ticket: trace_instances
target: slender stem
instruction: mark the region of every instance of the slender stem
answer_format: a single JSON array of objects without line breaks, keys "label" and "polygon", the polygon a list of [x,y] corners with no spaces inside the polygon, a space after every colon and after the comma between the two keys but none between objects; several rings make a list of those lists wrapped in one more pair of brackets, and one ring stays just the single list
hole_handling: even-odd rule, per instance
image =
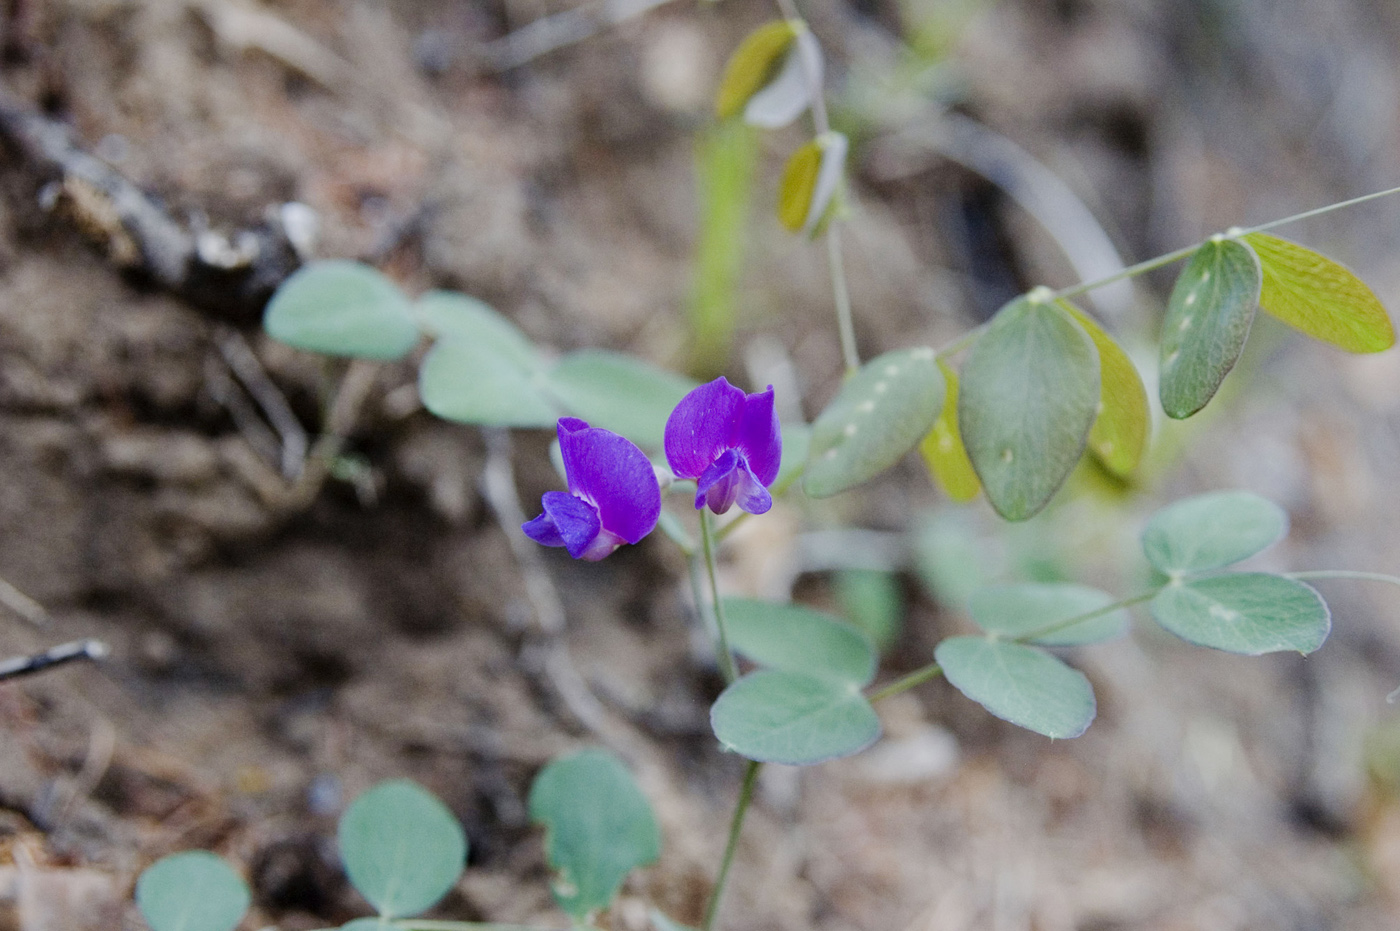
[{"label": "slender stem", "polygon": [[711,593],[717,636],[717,659],[726,682],[733,682],[738,676],[734,658],[728,641],[724,608],[717,582],[716,563],[714,555],[714,535],[708,510],[703,508],[700,512],[700,522],[702,541],[702,554],[706,566]]},{"label": "slender stem", "polygon": [[1385,574],[1360,571],[1340,570],[1315,570],[1285,574],[1290,578],[1298,580],[1319,579],[1343,579],[1373,581],[1400,586],[1400,577]]},{"label": "slender stem", "polygon": [[990,320],[977,326],[962,335],[944,347],[936,351],[936,358],[942,359],[956,354],[977,340],[989,326]]},{"label": "slender stem", "polygon": [[1363,195],[1343,201],[1305,211],[1294,215],[1255,226],[1231,235],[1245,235],[1250,233],[1267,231],[1288,224],[1364,203],[1373,200],[1400,193],[1400,185],[1381,191]]},{"label": "slender stem", "polygon": [[1197,243],[1139,263],[1107,276],[1067,288],[1052,292],[1053,299],[1059,299],[1073,297],[1112,283],[1139,275],[1173,263],[1188,257],[1200,247]]},{"label": "slender stem", "polygon": [[1016,642],[1022,643],[1040,639],[1085,622],[1149,600],[1156,596],[1163,589],[1159,588],[1152,590],[1061,621],[1048,624],[1012,638]]},{"label": "slender stem", "polygon": [[868,701],[874,703],[905,691],[932,679],[943,673],[938,663],[932,663],[906,675],[898,679],[868,696]]},{"label": "slender stem", "polygon": [[843,356],[848,376],[859,370],[860,360],[856,342],[850,298],[845,273],[840,221],[833,219],[826,232],[829,266]]},{"label": "slender stem", "polygon": [[740,792],[731,821],[728,837],[719,872],[707,906],[700,931],[712,931],[718,912],[722,896],[733,861],[744,820],[752,798],[757,777],[762,764],[756,761],[748,761]]}]

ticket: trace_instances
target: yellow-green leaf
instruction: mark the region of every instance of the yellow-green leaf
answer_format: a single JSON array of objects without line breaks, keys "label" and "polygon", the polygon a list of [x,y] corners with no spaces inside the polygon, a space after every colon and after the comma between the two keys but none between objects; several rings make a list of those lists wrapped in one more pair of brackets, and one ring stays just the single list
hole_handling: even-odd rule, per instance
[{"label": "yellow-green leaf", "polygon": [[791,231],[798,232],[804,228],[812,203],[823,159],[823,148],[817,139],[804,145],[793,154],[785,167],[779,190],[778,216],[784,226]]},{"label": "yellow-green leaf", "polygon": [[946,381],[946,393],[943,409],[933,428],[920,443],[920,451],[930,472],[951,499],[960,502],[970,501],[980,493],[981,486],[961,439],[957,419],[958,381],[956,373],[939,358],[938,365]]},{"label": "yellow-green leaf", "polygon": [[1099,411],[1088,438],[1088,446],[1105,468],[1120,478],[1131,474],[1139,462],[1146,445],[1150,423],[1148,397],[1138,372],[1124,350],[1090,317],[1069,301],[1061,299],[1059,304],[1069,312],[1090,336],[1099,354],[1101,379]]},{"label": "yellow-green leaf", "polygon": [[1395,342],[1394,328],[1384,307],[1371,289],[1343,265],[1295,243],[1263,233],[1251,233],[1242,237],[1260,259],[1263,275],[1260,305],[1265,311],[1308,335],[1351,352],[1366,353],[1389,349]]},{"label": "yellow-green leaf", "polygon": [[750,98],[768,83],[784,54],[790,47],[797,33],[795,24],[785,19],[764,24],[748,36],[735,51],[726,65],[716,100],[716,113],[719,119],[726,119],[739,113]]}]

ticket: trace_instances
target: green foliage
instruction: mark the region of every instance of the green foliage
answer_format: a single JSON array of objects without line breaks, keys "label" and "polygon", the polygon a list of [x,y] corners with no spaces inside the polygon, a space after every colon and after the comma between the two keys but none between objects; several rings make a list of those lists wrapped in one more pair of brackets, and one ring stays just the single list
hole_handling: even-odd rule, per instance
[{"label": "green foliage", "polygon": [[827,678],[861,687],[869,683],[875,672],[876,655],[869,638],[853,625],[832,616],[796,604],[780,604],[741,598],[725,599],[728,639],[735,650],[762,666]]},{"label": "green foliage", "polygon": [[135,896],[139,909],[152,931],[230,931],[240,923],[250,904],[249,890],[240,876],[220,857],[205,851],[187,851],[162,858],[143,872],[138,880]]},{"label": "green foliage", "polygon": [[970,699],[982,705],[992,714],[1009,722],[1052,738],[1073,738],[1083,733],[1095,717],[1096,705],[1091,685],[1083,675],[1044,651],[1018,643],[979,637],[954,637],[942,641],[936,649],[935,658],[949,682]]},{"label": "green foliage", "polygon": [[700,204],[699,228],[694,265],[694,277],[689,308],[692,335],[689,366],[691,373],[710,378],[720,372],[729,356],[735,327],[736,292],[747,252],[746,228],[758,150],[756,134],[752,128],[735,120],[714,126],[700,135],[696,153]]},{"label": "green foliage", "polygon": [[674,408],[695,383],[624,354],[598,350],[585,350],[566,355],[546,376],[549,389],[568,411],[595,426],[617,432],[643,447],[658,448],[662,446],[665,422]]},{"label": "green foliage", "polygon": [[882,652],[893,645],[901,633],[905,608],[903,594],[897,577],[891,573],[872,569],[854,569],[838,572],[835,579],[837,597],[846,616],[868,636],[878,651]]},{"label": "green foliage", "polygon": [[796,150],[786,163],[779,186],[778,219],[789,231],[797,232],[803,229],[812,205],[822,161],[823,149],[818,140],[812,140]]},{"label": "green foliage", "polygon": [[1242,237],[1260,259],[1263,275],[1260,305],[1268,313],[1311,336],[1351,352],[1366,353],[1382,351],[1395,345],[1395,334],[1391,321],[1377,296],[1345,266],[1295,243],[1263,233],[1250,233]]},{"label": "green foliage", "polygon": [[349,881],[386,919],[413,916],[433,906],[454,886],[464,867],[467,847],[465,835],[459,822],[439,799],[409,780],[393,780],[380,783],[357,798],[342,815],[338,829],[339,847]]},{"label": "green foliage", "polygon": [[1090,317],[1069,301],[1062,300],[1058,302],[1090,336],[1098,353],[1100,368],[1100,407],[1088,438],[1088,447],[1109,472],[1121,478],[1127,477],[1135,470],[1146,448],[1151,419],[1146,390],[1134,365],[1122,348]]},{"label": "green foliage", "polygon": [[920,451],[931,474],[953,502],[972,501],[981,492],[981,485],[964,446],[959,429],[957,413],[959,390],[958,377],[952,368],[939,358],[938,366],[945,379],[946,389],[943,408],[932,429],[920,443]]},{"label": "green foliage", "polygon": [[942,410],[945,386],[931,348],[920,347],[887,353],[869,362],[849,381],[813,424],[813,436],[804,478],[804,490],[812,497],[827,497],[863,483],[893,465],[929,432]]},{"label": "green foliage", "polygon": [[1142,535],[1143,549],[1149,564],[1167,575],[1208,571],[1228,567],[1262,551],[1281,539],[1287,531],[1287,514],[1275,504],[1249,492],[1227,491],[1201,495],[1179,501],[1160,510],[1150,519]]},{"label": "green foliage", "polygon": [[857,753],[875,741],[881,732],[878,717],[855,683],[835,678],[785,670],[763,669],[740,678],[724,691],[711,709],[711,725],[718,740],[728,749],[752,760],[798,765],[808,765]]},{"label": "green foliage", "polygon": [[436,290],[422,295],[412,308],[415,319],[425,334],[437,340],[466,340],[482,343],[494,354],[501,356],[525,372],[539,372],[545,367],[536,349],[517,327],[485,302],[458,292]]},{"label": "green foliage", "polygon": [[419,393],[425,407],[436,416],[458,422],[485,426],[527,428],[548,428],[554,426],[560,413],[541,389],[539,376],[519,364],[487,336],[483,338],[451,337],[438,341],[424,359],[419,371]]},{"label": "green foliage", "polygon": [[1280,576],[1261,573],[1232,573],[1166,586],[1149,604],[1154,619],[1164,628],[1191,643],[1233,653],[1252,655],[1289,650],[1307,654],[1321,646],[1330,631],[1330,612],[1316,591],[1304,583]]},{"label": "green foliage", "polygon": [[297,348],[337,356],[396,361],[406,355],[417,342],[420,334],[408,301],[398,287],[378,271],[361,263],[345,260],[328,260],[309,263],[280,285],[266,308],[263,328],[273,338]]},{"label": "green foliage", "polygon": [[1263,278],[1260,263],[1252,249],[1237,240],[1216,237],[1200,246],[1179,276],[1170,297],[1161,340],[1160,400],[1167,415],[1179,419],[1189,417],[1207,404],[1240,356],[1259,302]]},{"label": "green foliage", "polygon": [[1127,610],[1114,610],[1044,634],[1037,634],[1071,619],[1098,612],[1114,603],[1114,599],[1105,593],[1089,587],[1071,583],[1030,583],[985,587],[973,593],[970,603],[971,617],[985,632],[1012,639],[1021,639],[1047,646],[1060,646],[1086,644],[1114,638],[1125,632],[1129,621]]},{"label": "green foliage", "polygon": [[737,115],[757,92],[770,82],[793,42],[802,24],[780,20],[764,24],[745,38],[727,62],[716,98],[716,115],[721,121]]},{"label": "green foliage", "polygon": [[958,415],[967,452],[992,506],[1007,520],[1024,520],[1039,512],[1061,486],[1081,456],[1098,408],[1100,393],[1099,359],[1092,339],[1066,311],[1051,301],[1022,297],[1002,307],[975,345],[963,368]]},{"label": "green foliage", "polygon": [[660,852],[660,834],[651,807],[622,762],[605,751],[590,748],[552,762],[537,775],[528,800],[530,820],[545,827],[545,850],[549,866],[556,872],[551,887],[560,906],[578,922],[611,903],[626,875],[635,868],[655,862]]}]

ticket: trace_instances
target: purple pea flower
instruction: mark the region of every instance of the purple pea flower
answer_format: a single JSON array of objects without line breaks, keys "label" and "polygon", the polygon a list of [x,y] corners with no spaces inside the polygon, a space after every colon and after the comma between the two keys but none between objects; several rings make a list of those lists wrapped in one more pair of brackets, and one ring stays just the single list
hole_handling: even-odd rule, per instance
[{"label": "purple pea flower", "polygon": [[603,559],[623,543],[637,543],[655,528],[661,509],[660,491],[655,472],[648,458],[632,442],[610,431],[591,427],[581,419],[566,417],[558,420],[557,429],[569,492],[551,491],[542,496],[543,514],[521,526],[526,536],[545,546],[564,546],[573,558],[594,561]]},{"label": "purple pea flower", "polygon": [[664,446],[669,465],[677,477],[697,480],[696,510],[708,505],[715,514],[723,514],[734,504],[752,514],[763,514],[772,507],[772,498],[767,488],[777,477],[781,460],[781,438],[771,385],[763,392],[747,395],[721,377],[688,393],[672,412],[665,427]]}]

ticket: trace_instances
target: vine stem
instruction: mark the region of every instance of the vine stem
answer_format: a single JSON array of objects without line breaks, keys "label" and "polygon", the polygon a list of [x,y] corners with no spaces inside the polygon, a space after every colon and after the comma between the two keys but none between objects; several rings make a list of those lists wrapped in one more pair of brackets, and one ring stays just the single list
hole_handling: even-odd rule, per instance
[{"label": "vine stem", "polygon": [[706,567],[710,589],[717,635],[717,659],[726,682],[731,683],[737,679],[737,670],[728,639],[724,606],[719,592],[714,551],[714,538],[709,511],[705,508],[700,510],[700,523],[702,542],[702,554]]},{"label": "vine stem", "polygon": [[1344,579],[1351,580],[1374,581],[1400,586],[1400,577],[1379,573],[1345,570],[1314,570],[1286,574],[1288,578],[1299,580],[1307,580]]},{"label": "vine stem", "polygon": [[943,673],[938,663],[931,663],[898,679],[868,696],[868,701],[874,703],[905,691],[932,679]]},{"label": "vine stem", "polygon": [[717,915],[747,811],[752,800],[757,777],[762,764],[756,761],[749,761],[745,773],[731,822],[725,849],[718,874],[707,906],[700,931],[712,931]]},{"label": "vine stem", "polygon": [[1043,626],[1012,638],[1016,642],[1023,643],[1044,638],[1076,625],[1152,599],[1164,588],[1159,587],[1150,591],[1115,602],[1105,606],[1067,619]]},{"label": "vine stem", "polygon": [[[1136,264],[1111,275],[1052,292],[1053,298],[1057,299],[1073,297],[1112,283],[1142,274],[1187,258],[1203,244],[1203,241]],[[1302,212],[1245,229],[1233,228],[1223,235],[1234,237],[1267,231],[1289,224],[1400,193],[1400,185]]]}]

